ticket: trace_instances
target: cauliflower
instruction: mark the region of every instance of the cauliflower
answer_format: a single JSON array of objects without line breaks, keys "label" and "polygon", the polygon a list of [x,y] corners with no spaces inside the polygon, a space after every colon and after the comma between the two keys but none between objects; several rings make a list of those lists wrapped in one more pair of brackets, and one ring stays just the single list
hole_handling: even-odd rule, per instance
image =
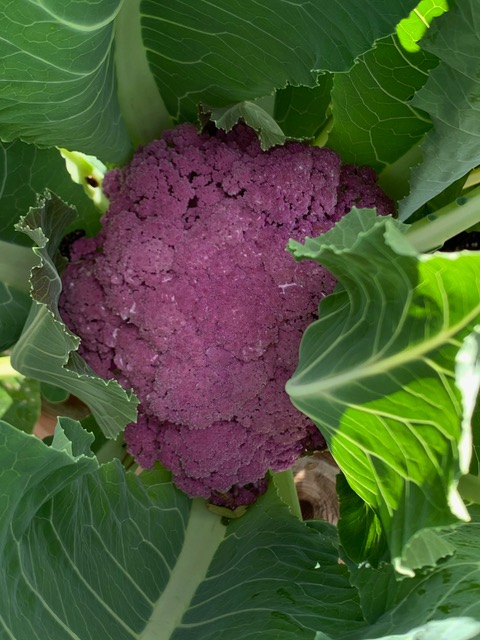
[{"label": "cauliflower", "polygon": [[353,206],[376,206],[379,213],[392,213],[392,204],[376,185],[376,175],[368,168],[342,167],[339,157],[331,150],[292,143],[263,152],[253,131],[240,123],[229,133],[197,134],[193,125],[183,124],[138,151],[126,167],[108,172],[103,185],[111,204],[102,221],[103,228],[97,238],[79,238],[71,248],[71,261],[65,272],[61,311],[66,324],[82,338],[81,353],[94,370],[105,378],[115,377],[123,386],[133,388],[141,401],[138,423],[127,426],[124,440],[141,466],[150,467],[157,459],[172,471],[175,483],[189,495],[215,499],[229,491],[239,503],[252,500],[268,469],[283,470],[291,466],[308,445],[318,444],[319,435],[312,423],[292,406],[283,387],[295,369],[302,332],[315,318],[319,299],[332,291],[335,279],[325,270],[312,262],[296,263],[284,249],[290,237],[298,240],[325,232]]}]

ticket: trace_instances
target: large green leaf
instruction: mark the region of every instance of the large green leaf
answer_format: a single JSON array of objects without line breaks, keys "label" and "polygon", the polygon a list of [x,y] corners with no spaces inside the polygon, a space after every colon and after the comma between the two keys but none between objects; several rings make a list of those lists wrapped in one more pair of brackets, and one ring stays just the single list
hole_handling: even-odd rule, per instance
[{"label": "large green leaf", "polygon": [[80,214],[76,224],[92,234],[98,229],[99,214],[90,200],[85,196],[81,187],[73,183],[66,169],[64,160],[57,149],[41,149],[17,140],[11,143],[0,144],[0,173],[3,177],[0,187],[0,238],[5,241],[21,244],[31,244],[27,236],[15,230],[14,226],[21,215],[26,214],[30,208],[36,204],[37,193],[50,189],[66,202],[76,206]]},{"label": "large green leaf", "polygon": [[[434,570],[421,572],[414,578],[398,581],[391,566],[387,565],[377,570],[364,566],[353,574],[352,582],[359,590],[363,611],[372,625],[361,638],[379,638],[390,637],[409,640],[408,632],[413,628],[427,625],[423,635],[412,636],[412,640],[416,638],[441,638],[446,640],[464,638],[478,638],[480,634],[480,558],[479,554],[480,510],[477,506],[471,509],[472,521],[454,529],[443,531],[439,534],[448,545],[455,549],[455,554],[441,563]],[[445,632],[441,635],[442,627],[441,622],[450,632],[450,636]],[[429,627],[431,634],[426,633]]]},{"label": "large green leaf", "polygon": [[121,6],[121,0],[74,0],[68,3],[61,0],[33,0],[27,3],[1,0],[2,34],[0,41],[0,75],[2,79],[2,90],[0,96],[0,139],[10,141],[17,138],[43,146],[60,146],[99,156],[106,161],[123,161],[129,153],[130,142],[120,114],[117,97],[113,50],[114,20]]},{"label": "large green leaf", "polygon": [[12,640],[60,640],[100,638],[104,640],[208,640],[224,638],[247,639],[258,634],[268,640],[313,639],[318,628],[335,637],[336,628],[358,632],[365,626],[355,590],[349,584],[347,567],[338,564],[334,527],[325,524],[316,531],[294,518],[272,488],[241,518],[224,524],[221,518],[208,511],[203,500],[190,500],[170,483],[164,472],[126,473],[117,460],[100,467],[88,448],[92,438],[73,420],[61,418],[51,447],[0,421],[0,481],[3,497],[0,508],[0,637]]},{"label": "large green leaf", "polygon": [[223,107],[233,103],[268,95],[287,84],[315,87],[318,71],[347,71],[352,65],[355,58],[371,48],[375,40],[394,32],[395,26],[416,4],[416,0],[372,0],[367,4],[361,0],[336,0],[330,3],[275,0],[176,0],[143,0],[141,5],[143,36],[151,68],[167,107],[175,119],[195,119],[199,101],[211,107]]},{"label": "large green leaf", "polygon": [[126,424],[136,419],[136,406],[138,402],[131,392],[126,393],[115,380],[106,381],[96,376],[76,351],[81,340],[69,331],[62,321],[58,311],[58,302],[62,285],[55,263],[57,250],[65,232],[75,218],[76,212],[53,195],[46,194],[29,214],[22,218],[18,228],[29,236],[36,245],[33,250],[41,259],[40,265],[32,270],[32,296],[34,300],[25,328],[12,353],[12,364],[21,374],[65,389],[85,402],[89,407],[107,437],[116,437]]},{"label": "large green leaf", "polygon": [[333,125],[328,138],[328,146],[337,151],[345,162],[370,165],[379,172],[409,151],[422,137],[431,125],[427,116],[411,106],[409,101],[415,92],[425,83],[430,69],[438,64],[437,58],[424,52],[408,53],[402,49],[396,37],[388,36],[377,43],[376,47],[362,56],[356,65],[346,74],[336,74],[333,85],[332,100]]},{"label": "large green leaf", "polygon": [[442,191],[473,168],[480,164],[480,146],[478,142],[480,134],[480,112],[479,105],[480,83],[480,58],[478,54],[478,40],[480,36],[480,28],[477,18],[480,8],[480,0],[463,0],[454,4],[449,12],[436,19],[420,44],[423,49],[437,56],[442,62],[431,72],[428,80],[412,101],[413,106],[428,112],[434,125],[422,144],[423,162],[413,170],[410,194],[401,202],[401,215],[404,220],[419,207]]},{"label": "large green leaf", "polygon": [[[287,390],[296,406],[313,419],[323,433],[336,460],[352,488],[374,511],[383,526],[392,560],[398,570],[411,574],[409,541],[424,528],[444,526],[467,516],[456,489],[460,475],[468,472],[470,451],[463,445],[469,425],[463,419],[461,390],[455,385],[455,359],[463,342],[480,318],[480,254],[473,253],[418,255],[403,235],[405,226],[391,218],[377,218],[372,210],[353,210],[331,231],[316,239],[307,239],[304,246],[291,240],[290,249],[296,259],[313,259],[328,267],[341,283],[334,292],[320,303],[318,320],[308,327],[301,344],[299,367],[287,384]],[[477,390],[473,385],[469,392],[474,398]],[[414,564],[418,567],[419,559],[415,552]]]}]

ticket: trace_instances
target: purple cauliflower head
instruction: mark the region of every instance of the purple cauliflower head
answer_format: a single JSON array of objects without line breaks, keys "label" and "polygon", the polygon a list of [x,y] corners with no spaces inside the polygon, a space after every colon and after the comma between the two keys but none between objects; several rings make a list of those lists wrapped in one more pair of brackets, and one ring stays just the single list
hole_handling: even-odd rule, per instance
[{"label": "purple cauliflower head", "polygon": [[71,249],[71,261],[65,273],[61,309],[65,322],[82,338],[81,353],[98,374],[134,389],[141,402],[138,422],[127,427],[124,440],[139,463],[149,468],[157,459],[172,471],[175,483],[191,496],[213,497],[229,491],[244,498],[269,469],[282,470],[291,466],[317,432],[311,422],[292,406],[283,387],[295,368],[302,333],[315,318],[318,302],[335,287],[332,275],[315,263],[298,263],[284,250],[288,240],[318,235],[328,230],[353,206],[376,206],[379,213],[392,213],[392,204],[376,185],[376,175],[368,169],[342,166],[339,157],[331,150],[292,143],[263,152],[252,129],[238,124],[230,133],[198,134],[193,126],[185,123],[136,152],[128,166],[108,173],[103,184],[111,204],[102,221],[102,231],[95,239],[78,239]]}]

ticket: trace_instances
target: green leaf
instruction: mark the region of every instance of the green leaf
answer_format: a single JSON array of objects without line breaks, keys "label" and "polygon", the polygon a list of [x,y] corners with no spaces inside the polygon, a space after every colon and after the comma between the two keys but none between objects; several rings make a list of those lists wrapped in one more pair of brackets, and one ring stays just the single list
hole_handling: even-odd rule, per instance
[{"label": "green leaf", "polygon": [[371,165],[378,173],[395,162],[417,144],[431,125],[427,116],[410,105],[410,98],[425,82],[431,69],[438,64],[437,58],[424,52],[408,53],[403,50],[396,37],[388,36],[377,43],[374,49],[361,56],[358,62],[347,74],[335,74],[332,93],[333,126],[328,137],[328,146],[338,152],[344,162]]},{"label": "green leaf", "polygon": [[13,345],[18,339],[21,333],[29,312],[31,304],[31,300],[28,294],[15,288],[0,282],[0,352],[4,351]]},{"label": "green leaf", "polygon": [[2,240],[25,245],[32,245],[28,238],[14,229],[21,214],[26,214],[36,203],[37,193],[50,189],[65,201],[77,207],[81,214],[76,223],[91,235],[99,229],[99,213],[83,193],[81,188],[73,183],[65,167],[65,162],[57,149],[40,149],[17,140],[11,143],[0,143],[0,174],[3,178],[0,188],[0,236]]},{"label": "green leaf", "polygon": [[2,89],[0,100],[0,138],[9,141],[19,138],[26,142],[32,142],[39,146],[60,146],[101,157],[105,162],[124,162],[130,151],[130,142],[121,117],[117,99],[113,49],[114,21],[121,5],[121,0],[84,0],[66,3],[61,0],[34,1],[24,4],[1,0],[0,5],[2,20],[2,38],[0,42]]},{"label": "green leaf", "polygon": [[463,176],[480,163],[480,149],[478,143],[480,132],[480,116],[478,102],[480,87],[480,59],[478,55],[478,41],[480,30],[476,17],[480,9],[480,0],[463,0],[454,4],[449,12],[435,20],[421,44],[423,49],[437,56],[442,62],[432,71],[425,85],[414,97],[412,105],[427,112],[433,123],[433,129],[427,135],[421,146],[424,161],[412,171],[411,192],[400,204],[401,219],[405,219],[426,202],[438,194],[455,181]]},{"label": "green leaf", "polygon": [[318,77],[316,87],[294,87],[290,85],[277,91],[275,102],[275,118],[287,137],[299,139],[314,139],[327,124],[328,120],[328,112],[331,101],[331,91],[333,83],[333,74],[326,73]]},{"label": "green leaf", "polygon": [[[301,344],[299,366],[286,387],[294,404],[318,425],[349,484],[374,512],[383,526],[393,563],[399,571],[409,574],[413,571],[402,558],[409,539],[422,529],[448,525],[468,516],[456,489],[460,475],[468,472],[470,453],[463,445],[469,425],[463,420],[463,400],[455,379],[455,360],[464,339],[480,320],[480,254],[473,253],[418,255],[404,236],[406,226],[388,217],[377,218],[372,210],[353,210],[329,232],[316,239],[307,238],[304,246],[290,240],[289,248],[296,259],[312,259],[326,266],[340,282],[335,291],[319,304],[319,320],[308,327]],[[472,387],[469,392],[475,398],[478,389]]]},{"label": "green leaf", "polygon": [[370,49],[374,41],[393,32],[397,23],[416,5],[416,0],[371,0],[367,10],[362,0],[345,0],[340,3],[306,3],[299,0],[281,2],[246,0],[229,2],[228,7],[221,0],[179,0],[174,3],[168,0],[143,0],[141,5],[143,37],[150,66],[168,110],[175,119],[195,120],[198,103],[219,107],[272,94],[275,89],[284,88],[287,84],[314,87],[319,71],[347,71],[359,55]]},{"label": "green leaf", "polygon": [[115,380],[106,381],[96,376],[76,351],[81,341],[69,331],[62,321],[58,311],[58,302],[62,285],[55,263],[57,249],[67,228],[75,218],[75,212],[52,194],[47,194],[39,200],[38,206],[21,219],[18,228],[28,235],[35,242],[34,253],[41,258],[41,264],[32,271],[32,295],[34,302],[25,328],[12,353],[12,365],[22,374],[67,390],[87,404],[104,433],[107,437],[114,438],[120,433],[126,424],[136,419],[136,406],[138,402],[132,392],[125,392]]},{"label": "green leaf", "polygon": [[51,447],[0,422],[0,481],[4,498],[0,505],[0,553],[3,561],[0,573],[0,635],[17,640],[92,638],[131,640],[210,640],[215,637],[245,639],[258,631],[267,640],[314,639],[317,628],[333,634],[337,628],[358,632],[365,626],[358,603],[356,590],[349,585],[347,567],[338,564],[335,529],[325,524],[317,531],[290,515],[288,509],[277,496],[273,487],[241,518],[223,526],[221,518],[210,513],[202,500],[190,500],[170,483],[160,471],[144,472],[139,476],[126,472],[116,460],[100,467],[88,448],[92,439],[72,420],[61,418]]},{"label": "green leaf", "polygon": [[338,524],[338,531],[343,546],[348,552],[348,556],[354,563],[368,562],[373,566],[377,566],[381,560],[388,560],[388,549],[386,536],[381,523],[374,510],[358,495],[352,489],[342,474],[337,474],[337,491],[339,496],[340,510],[340,516]]},{"label": "green leaf", "polygon": [[[400,640],[427,638],[434,640],[444,639],[477,638],[480,633],[480,600],[478,596],[480,581],[479,548],[480,512],[477,508],[471,511],[472,521],[454,529],[441,531],[438,535],[443,538],[445,543],[455,549],[455,554],[430,571],[420,572],[416,577],[398,581],[391,566],[387,565],[377,570],[363,566],[352,577],[352,582],[359,590],[363,609],[372,626],[360,638],[394,638]],[[413,629],[421,627],[423,634],[413,635]]]},{"label": "green leaf", "polygon": [[412,11],[408,17],[404,19],[398,24],[396,29],[399,40],[402,46],[408,51],[412,52],[419,51],[420,47],[417,43],[425,34],[433,19],[441,15],[448,10],[447,0],[422,0],[416,8]]},{"label": "green leaf", "polygon": [[38,381],[20,376],[12,376],[0,380],[0,387],[4,393],[8,394],[10,401],[8,408],[4,411],[0,411],[0,418],[27,433],[32,433],[40,415],[41,409],[41,399],[39,385]]},{"label": "green leaf", "polygon": [[43,382],[40,386],[41,393],[43,398],[48,402],[52,404],[62,403],[66,401],[70,395],[68,391],[59,387]]},{"label": "green leaf", "polygon": [[285,135],[275,120],[263,109],[259,105],[249,101],[244,102],[217,109],[211,109],[204,107],[205,112],[208,112],[212,121],[220,128],[227,132],[231,130],[240,119],[255,130],[259,138],[262,149],[265,150],[275,145],[279,145],[285,143]]}]

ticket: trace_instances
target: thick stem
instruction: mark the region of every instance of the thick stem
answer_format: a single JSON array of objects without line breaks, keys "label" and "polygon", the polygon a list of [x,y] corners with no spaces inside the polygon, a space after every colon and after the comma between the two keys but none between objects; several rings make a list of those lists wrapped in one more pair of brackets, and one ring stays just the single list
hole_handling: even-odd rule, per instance
[{"label": "thick stem", "polygon": [[433,213],[412,224],[407,233],[407,238],[419,252],[427,252],[442,246],[445,241],[480,222],[480,187],[463,197],[459,197],[453,202]]},{"label": "thick stem", "polygon": [[150,70],[142,38],[141,23],[140,0],[125,0],[115,22],[115,62],[118,85],[118,97],[122,114],[134,146],[147,143],[159,137],[161,132],[173,124],[159,92],[154,78]]},{"label": "thick stem", "polygon": [[193,499],[187,526],[185,530],[183,547],[175,565],[171,570],[169,582],[153,609],[151,617],[142,633],[142,640],[169,640],[181,623],[183,616],[188,609],[197,588],[205,578],[213,558],[220,544],[224,538],[226,529],[219,516],[208,511],[203,500]]}]

